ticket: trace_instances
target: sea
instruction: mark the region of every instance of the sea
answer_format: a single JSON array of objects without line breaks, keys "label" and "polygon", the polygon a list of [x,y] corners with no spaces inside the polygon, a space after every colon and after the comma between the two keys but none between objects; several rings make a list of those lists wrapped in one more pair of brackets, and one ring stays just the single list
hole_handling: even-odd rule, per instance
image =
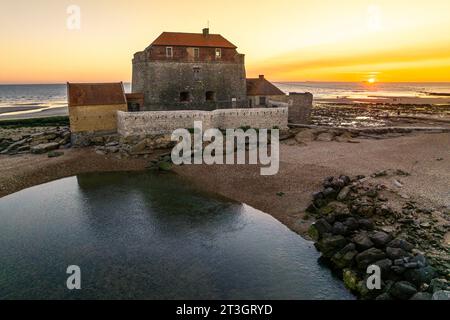
[{"label": "sea", "polygon": [[[377,83],[373,84],[349,82],[276,82],[275,85],[285,92],[309,92],[313,94],[316,102],[322,99],[355,98],[392,97],[415,97],[419,98],[428,97],[438,94],[446,94],[450,95],[450,82],[446,83]],[[4,119],[56,115],[67,115],[67,93],[66,84],[42,84],[36,85],[0,85],[0,120]],[[131,92],[131,83],[124,83],[125,92]]]}]

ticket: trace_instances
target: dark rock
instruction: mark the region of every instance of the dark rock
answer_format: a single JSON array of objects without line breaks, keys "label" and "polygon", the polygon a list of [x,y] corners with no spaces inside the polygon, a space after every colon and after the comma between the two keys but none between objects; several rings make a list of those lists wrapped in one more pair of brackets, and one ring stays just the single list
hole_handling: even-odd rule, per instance
[{"label": "dark rock", "polygon": [[335,222],[332,229],[332,233],[336,235],[346,235],[348,233],[348,229],[343,223],[339,222]]},{"label": "dark rock", "polygon": [[388,257],[392,260],[394,260],[409,256],[409,253],[404,250],[400,248],[387,247],[386,249],[386,253]]},{"label": "dark rock", "polygon": [[323,192],[322,192],[325,198],[335,198],[337,194],[336,190],[331,187],[329,187],[325,189],[324,188]]},{"label": "dark rock", "polygon": [[372,264],[379,266],[382,272],[382,275],[384,279],[391,270],[392,262],[390,259],[383,259],[375,262]]},{"label": "dark rock", "polygon": [[419,267],[418,263],[416,262],[408,262],[404,264],[404,267],[407,269],[414,269]]},{"label": "dark rock", "polygon": [[313,202],[315,207],[318,208],[320,208],[324,207],[327,203],[328,202],[324,199],[315,199]]},{"label": "dark rock", "polygon": [[322,239],[318,242],[315,245],[320,252],[321,252],[324,257],[331,258],[334,254],[345,246],[348,242],[344,237],[340,235],[335,235],[337,236],[333,236],[327,237]]},{"label": "dark rock", "polygon": [[355,256],[359,253],[355,250],[355,245],[352,243],[350,243],[336,253],[331,259],[334,264],[340,269],[351,267],[353,264]]},{"label": "dark rock", "polygon": [[410,299],[413,295],[417,293],[417,291],[413,284],[410,283],[406,281],[399,281],[394,284],[390,290],[389,293],[390,294],[394,297],[402,300],[406,300]]},{"label": "dark rock", "polygon": [[370,236],[371,241],[373,242],[375,246],[381,248],[385,246],[388,242],[392,240],[392,236],[384,232],[380,231],[378,231],[371,235]]},{"label": "dark rock", "polygon": [[323,187],[326,188],[331,187],[331,184],[334,179],[334,177],[330,176],[331,177],[326,177],[323,182]]},{"label": "dark rock", "polygon": [[360,228],[364,230],[373,230],[374,228],[374,224],[372,220],[368,219],[360,219],[358,220],[359,228]]},{"label": "dark rock", "polygon": [[388,246],[394,248],[400,248],[404,250],[409,252],[413,250],[414,249],[414,245],[403,239],[397,238],[388,243]]},{"label": "dark rock", "polygon": [[348,230],[352,231],[353,230],[357,230],[359,226],[358,222],[355,218],[351,217],[345,220],[343,224],[348,228]]},{"label": "dark rock", "polygon": [[382,251],[380,249],[374,248],[370,248],[358,254],[355,259],[359,268],[364,269],[366,269],[368,265],[369,265],[374,262],[386,258],[386,254]]},{"label": "dark rock", "polygon": [[386,293],[383,293],[378,296],[377,296],[375,300],[393,300],[392,296],[385,292]]},{"label": "dark rock", "polygon": [[351,180],[348,176],[342,175],[338,178],[343,181],[345,185],[348,185],[351,181]]},{"label": "dark rock", "polygon": [[402,266],[392,266],[391,268],[391,272],[392,270],[395,274],[399,275],[403,274],[406,269]]},{"label": "dark rock", "polygon": [[416,262],[417,263],[419,267],[424,267],[428,265],[427,260],[425,256],[421,254],[418,254],[409,260],[412,262]]},{"label": "dark rock", "polygon": [[435,278],[437,279],[432,279],[430,283],[430,291],[433,293],[440,290],[450,290],[450,284],[445,279],[441,279]]},{"label": "dark rock", "polygon": [[433,267],[429,266],[426,266],[426,267],[414,269],[409,269],[404,272],[404,275],[405,279],[413,283],[418,287],[419,287],[424,283],[429,284],[434,277],[436,277],[436,271]]},{"label": "dark rock", "polygon": [[419,292],[415,294],[409,299],[412,300],[431,300],[432,296],[430,293],[426,292]]},{"label": "dark rock", "polygon": [[371,241],[369,237],[365,232],[360,232],[362,233],[357,234],[352,238],[352,242],[354,242],[358,251],[363,251],[368,249],[374,246],[373,242]]},{"label": "dark rock", "polygon": [[312,239],[316,241],[322,238],[325,233],[331,233],[333,228],[332,227],[325,219],[319,219],[313,224],[312,224],[308,231],[308,233],[311,237]]}]

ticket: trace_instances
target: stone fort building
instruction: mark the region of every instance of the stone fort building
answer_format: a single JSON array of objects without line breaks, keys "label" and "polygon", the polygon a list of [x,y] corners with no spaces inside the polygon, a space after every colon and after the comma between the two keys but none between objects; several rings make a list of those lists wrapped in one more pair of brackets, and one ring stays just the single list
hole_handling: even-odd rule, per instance
[{"label": "stone fort building", "polygon": [[210,34],[208,29],[203,29],[203,33],[190,33],[164,32],[143,51],[135,53],[133,60],[132,85],[132,92],[144,94],[144,105],[140,110],[184,110],[188,109],[207,110],[248,107],[244,55],[237,52],[237,47],[219,34]]}]

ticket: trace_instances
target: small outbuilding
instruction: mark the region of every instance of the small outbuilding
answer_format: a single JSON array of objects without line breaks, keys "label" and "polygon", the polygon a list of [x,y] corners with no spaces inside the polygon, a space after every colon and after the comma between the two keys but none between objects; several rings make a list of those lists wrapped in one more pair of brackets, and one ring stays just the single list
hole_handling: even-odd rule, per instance
[{"label": "small outbuilding", "polygon": [[268,100],[276,97],[285,96],[285,93],[278,88],[273,84],[266,79],[265,79],[264,75],[259,75],[259,78],[250,78],[246,79],[247,85],[248,107],[252,108],[255,107],[264,107],[268,106]]},{"label": "small outbuilding", "polygon": [[128,111],[127,101],[122,81],[117,83],[67,83],[68,97],[68,107],[69,111],[70,127],[72,134],[87,132],[112,133],[117,131],[117,122],[116,117],[117,111]]}]

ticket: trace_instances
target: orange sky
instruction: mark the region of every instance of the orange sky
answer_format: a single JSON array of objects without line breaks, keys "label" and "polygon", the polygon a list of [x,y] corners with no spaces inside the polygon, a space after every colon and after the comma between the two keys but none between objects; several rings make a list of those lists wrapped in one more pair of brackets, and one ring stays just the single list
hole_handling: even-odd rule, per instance
[{"label": "orange sky", "polygon": [[[217,1],[213,0],[167,1],[139,0],[70,0],[0,0],[0,38],[2,42],[0,53],[0,83],[42,83],[118,81],[131,81],[131,60],[134,52],[142,50],[163,31],[199,32],[210,20],[211,32],[220,33],[239,47],[238,51],[245,54],[248,77],[264,74],[273,81],[364,81],[372,78],[378,81],[450,81],[450,0],[411,1],[399,0],[285,0],[271,1],[241,0]],[[69,30],[66,25],[69,14],[65,11],[73,3],[81,8],[81,30]]]}]

